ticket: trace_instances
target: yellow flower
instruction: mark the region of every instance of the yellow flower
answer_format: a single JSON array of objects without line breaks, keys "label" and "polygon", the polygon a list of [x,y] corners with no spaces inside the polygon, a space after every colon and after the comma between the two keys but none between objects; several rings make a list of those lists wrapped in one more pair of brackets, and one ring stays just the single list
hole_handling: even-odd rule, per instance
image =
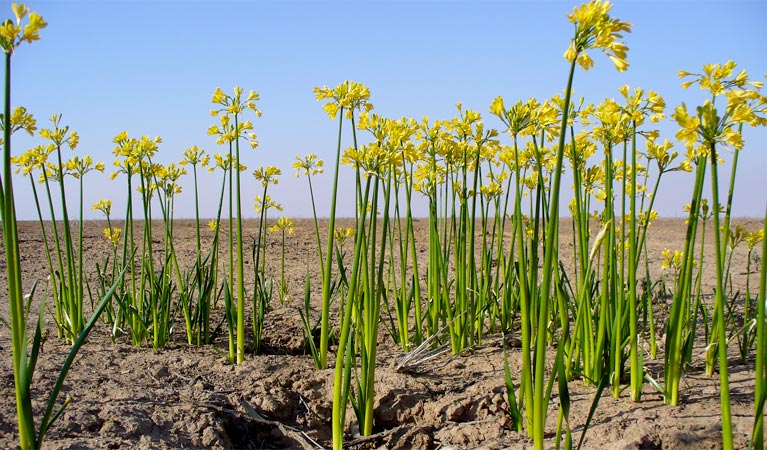
[{"label": "yellow flower", "polygon": [[195,145],[185,150],[184,154],[184,158],[179,164],[183,166],[190,164],[194,166],[198,165],[198,163],[202,167],[206,167],[209,163],[210,159],[209,155],[206,154],[204,150]]},{"label": "yellow flower", "polygon": [[624,43],[616,40],[623,37],[622,32],[631,32],[631,23],[612,18],[608,15],[612,6],[608,0],[593,0],[576,8],[567,16],[569,21],[576,26],[575,34],[563,56],[570,62],[576,61],[586,71],[594,65],[592,59],[586,55],[586,51],[592,48],[601,49],[611,60],[618,71],[625,71],[628,67],[626,56],[628,48]]},{"label": "yellow flower", "polygon": [[53,125],[53,129],[40,129],[40,136],[51,141],[56,147],[68,146],[73,150],[76,148],[79,142],[79,137],[76,132],[72,131],[70,134],[69,126],[60,126],[62,116],[53,114],[51,118]]},{"label": "yellow flower", "polygon": [[639,214],[639,222],[641,226],[646,227],[650,225],[653,221],[657,220],[658,216],[658,212],[655,210],[651,210],[649,211],[645,211]]},{"label": "yellow flower", "polygon": [[498,117],[507,127],[507,132],[513,137],[515,137],[530,125],[531,117],[530,103],[523,103],[519,99],[510,109],[505,109],[503,99],[499,96],[491,103],[490,111]]},{"label": "yellow flower", "polygon": [[661,263],[661,268],[664,270],[670,268],[677,270],[681,265],[682,258],[683,254],[681,251],[677,250],[672,251],[668,249],[664,249],[661,254],[662,258]]},{"label": "yellow flower", "polygon": [[622,109],[622,113],[628,117],[628,121],[633,122],[638,126],[644,122],[645,118],[649,118],[654,124],[665,118],[664,112],[665,108],[665,100],[657,93],[653,91],[648,91],[646,96],[644,90],[640,88],[634,88],[632,92],[627,84],[618,89],[627,104]]},{"label": "yellow flower", "polygon": [[106,217],[109,217],[110,215],[112,203],[111,200],[105,200],[103,199],[93,205],[91,209],[94,210],[102,211]]},{"label": "yellow flower", "polygon": [[52,143],[47,145],[39,145],[23,153],[17,157],[12,157],[11,162],[17,165],[16,173],[23,173],[24,176],[30,175],[33,170],[43,171],[45,169],[49,155],[56,150]]},{"label": "yellow flower", "polygon": [[764,228],[748,233],[746,240],[749,251],[753,250],[754,247],[764,239]]},{"label": "yellow flower", "polygon": [[210,114],[214,116],[219,116],[221,127],[214,125],[210,126],[208,130],[208,135],[219,135],[216,142],[220,145],[227,143],[231,143],[240,138],[245,138],[249,144],[253,149],[257,148],[258,144],[255,133],[252,132],[253,126],[250,121],[243,121],[239,119],[246,110],[254,111],[257,117],[261,117],[262,113],[255,105],[255,101],[259,100],[259,95],[254,91],[250,91],[247,97],[243,101],[242,96],[244,89],[235,86],[233,95],[225,94],[219,86],[214,92],[212,99],[213,104],[219,105],[218,109],[213,109]]},{"label": "yellow flower", "polygon": [[323,105],[323,109],[331,119],[335,119],[339,110],[344,110],[347,118],[352,119],[354,110],[365,111],[369,111],[373,109],[373,105],[369,103],[370,95],[369,89],[362,84],[352,81],[345,81],[332,89],[325,86],[321,87],[314,87],[313,91],[317,101],[330,100]]},{"label": "yellow flower", "polygon": [[257,213],[265,212],[272,208],[276,209],[278,211],[282,211],[283,207],[278,203],[274,202],[269,195],[265,195],[263,199],[260,195],[255,197],[255,201],[254,208]]},{"label": "yellow flower", "polygon": [[217,221],[213,220],[209,220],[208,223],[208,227],[210,230],[215,232],[217,230],[218,226],[218,225]]},{"label": "yellow flower", "polygon": [[749,234],[742,226],[736,225],[734,229],[729,229],[729,244],[730,248],[734,250],[740,243],[747,241]]},{"label": "yellow flower", "polygon": [[253,173],[254,178],[258,181],[260,181],[263,187],[266,188],[270,184],[278,184],[278,176],[281,175],[281,170],[274,166],[269,166],[265,168],[263,167],[256,169]]},{"label": "yellow flower", "polygon": [[220,153],[214,154],[215,164],[208,169],[209,172],[213,172],[216,168],[220,168],[225,172],[229,170],[232,166],[232,159],[230,154],[224,155]]},{"label": "yellow flower", "polygon": [[663,143],[660,144],[650,140],[646,141],[647,153],[648,159],[655,159],[661,172],[664,172],[670,164],[678,155],[676,151],[670,152],[669,150],[674,146],[668,139],[664,139]]},{"label": "yellow flower", "polygon": [[334,231],[334,237],[338,244],[338,245],[342,247],[346,240],[350,237],[354,236],[355,232],[354,228],[336,228]]},{"label": "yellow flower", "polygon": [[272,232],[277,232],[281,231],[283,232],[287,231],[289,235],[292,235],[294,231],[294,223],[292,219],[288,217],[283,216],[278,219],[276,224],[268,229]]},{"label": "yellow flower", "polygon": [[[685,88],[698,83],[703,90],[708,90],[712,95],[712,99],[707,100],[697,108],[695,117],[689,113],[684,103],[677,109],[674,118],[681,127],[677,134],[678,139],[684,141],[689,150],[699,144],[706,147],[706,151],[716,143],[722,143],[736,149],[743,148],[743,141],[740,129],[743,124],[754,126],[767,126],[767,108],[763,108],[767,102],[760,92],[764,82],[749,82],[747,73],[743,70],[733,77],[736,64],[730,60],[724,64],[708,64],[703,66],[703,73],[679,72],[680,78],[690,78],[681,85]],[[716,105],[717,98],[723,95],[726,96],[727,103],[723,110]]]},{"label": "yellow flower", "polygon": [[484,184],[480,187],[480,191],[486,201],[492,201],[492,200],[500,197],[503,193],[503,189],[501,185],[492,178],[488,184]]},{"label": "yellow flower", "polygon": [[[32,137],[37,129],[36,121],[32,114],[27,112],[26,108],[22,107],[16,107],[11,115],[11,134],[15,133],[16,131],[23,130],[27,132]],[[0,130],[3,130],[5,123],[4,114],[0,114]],[[0,136],[0,144],[4,143],[3,142],[2,136]]]},{"label": "yellow flower", "polygon": [[310,153],[303,158],[303,159],[296,155],[296,161],[293,165],[293,168],[296,169],[296,178],[300,177],[302,174],[307,176],[320,174],[324,172],[323,168],[324,164],[323,160],[317,158],[316,153]]},{"label": "yellow flower", "polygon": [[94,163],[91,157],[86,154],[81,160],[77,155],[65,163],[65,169],[66,173],[71,174],[75,179],[79,179],[87,173],[93,170],[104,172],[104,165],[102,162]]},{"label": "yellow flower", "polygon": [[[24,41],[30,43],[39,39],[39,31],[47,26],[47,24],[40,15],[34,12],[30,12],[29,8],[23,4],[12,3],[12,10],[16,19],[15,23],[9,19],[0,24],[0,45],[6,54],[12,54],[17,47]],[[29,13],[29,19],[27,24],[22,29],[22,22]]]},{"label": "yellow flower", "polygon": [[117,227],[111,227],[113,228],[108,228],[104,229],[104,234],[107,239],[114,245],[118,244],[121,233],[121,229]]}]

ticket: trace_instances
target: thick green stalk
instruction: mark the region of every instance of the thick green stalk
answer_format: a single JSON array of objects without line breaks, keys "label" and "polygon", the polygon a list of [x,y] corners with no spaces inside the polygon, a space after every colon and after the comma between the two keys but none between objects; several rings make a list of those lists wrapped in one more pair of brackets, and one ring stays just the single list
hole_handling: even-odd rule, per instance
[{"label": "thick green stalk", "polygon": [[[378,332],[381,298],[383,294],[384,283],[383,283],[386,242],[389,223],[389,210],[391,186],[391,177],[389,175],[384,193],[385,197],[384,206],[382,213],[383,219],[377,277],[373,281],[375,285],[369,300],[366,296],[366,320],[363,326],[365,330],[366,359],[365,363],[367,371],[364,380],[363,389],[366,389],[364,409],[364,421],[362,428],[362,436],[370,436],[373,432],[373,426],[375,395],[375,388],[374,390]],[[378,187],[379,180],[374,191],[373,206],[371,213],[371,222],[376,223],[376,218]],[[375,239],[375,233],[372,238]]]},{"label": "thick green stalk", "polygon": [[[400,286],[397,287],[395,278],[392,291],[398,293],[394,295],[396,303],[395,306],[396,311],[397,327],[396,333],[398,343],[404,351],[408,351],[410,346],[409,327],[409,317],[410,303],[408,295],[408,276],[407,272],[408,250],[410,239],[408,224],[405,224],[406,229],[403,235],[403,231],[399,199],[399,179],[394,182],[394,196],[395,202],[394,211],[395,225],[391,228],[396,228],[397,232],[397,239],[400,258],[399,264],[400,274]],[[393,248],[394,236],[393,229],[390,233],[388,244],[390,251],[389,262],[391,269],[391,278],[394,278],[394,252]]]},{"label": "thick green stalk", "polygon": [[[228,244],[229,256],[228,260],[229,290],[234,289],[234,278],[235,274],[234,269],[234,247],[233,218],[234,172],[235,170],[239,171],[239,167],[235,165],[235,162],[232,157],[232,144],[230,140],[228,154],[230,167],[228,181],[228,214],[227,218],[228,232]],[[234,357],[232,362],[236,362],[236,351]]]},{"label": "thick green stalk", "polygon": [[[343,444],[347,398],[348,390],[344,388],[349,383],[348,374],[345,378],[345,369],[347,346],[351,333],[352,313],[355,307],[355,301],[358,294],[358,283],[360,276],[360,269],[362,265],[363,246],[367,245],[365,237],[365,219],[366,215],[362,214],[356,228],[352,269],[346,301],[343,307],[343,315],[340,327],[340,335],[335,365],[333,389],[332,436],[332,443],[334,450],[343,450]],[[370,178],[368,178],[362,208],[364,212],[367,208],[367,201],[370,185]]]},{"label": "thick green stalk", "polygon": [[84,289],[83,284],[84,276],[83,249],[84,245],[83,238],[83,195],[84,187],[83,182],[84,174],[79,177],[79,212],[78,235],[78,261],[77,259],[78,268],[77,277],[79,281],[78,292],[78,297],[80,300],[77,304],[76,318],[78,316],[78,334],[85,322],[84,317],[83,305]]},{"label": "thick green stalk", "polygon": [[[406,232],[409,239],[413,269],[413,275],[412,280],[414,292],[414,318],[415,322],[414,327],[414,343],[419,346],[423,341],[422,311],[421,310],[421,294],[420,279],[418,265],[416,243],[412,215],[411,203],[412,191],[412,181],[407,183],[406,192],[407,211],[406,216]],[[413,166],[411,165],[409,178],[412,180],[412,176]]]},{"label": "thick green stalk", "polygon": [[722,423],[722,443],[725,450],[733,450],[733,442],[731,416],[731,407],[729,385],[729,375],[727,353],[727,341],[724,316],[723,267],[723,249],[721,240],[719,214],[718,175],[716,147],[712,142],[709,147],[711,170],[711,180],[713,207],[714,235],[716,253],[717,285],[716,291],[715,310],[720,320],[717,325],[719,363],[720,383],[720,392]]},{"label": "thick green stalk", "polygon": [[[339,170],[341,155],[341,141],[344,112],[344,108],[342,106],[338,114],[339,118],[338,135],[335,168],[328,229],[328,237],[326,257],[325,263],[323,267],[322,288],[322,304],[320,330],[319,366],[321,369],[327,367],[327,356],[329,340],[329,318],[331,294],[331,269],[333,261],[334,239],[334,233]],[[344,345],[344,341],[340,341],[339,345],[339,349]]]},{"label": "thick green stalk", "polygon": [[[245,299],[244,280],[243,244],[242,233],[241,182],[239,137],[235,141],[235,162],[232,169],[235,173],[236,188],[235,195],[236,210],[237,252],[237,339],[236,360],[237,364],[241,364],[244,360],[245,350],[245,337],[244,314]],[[238,115],[235,113],[235,130],[239,130]]]},{"label": "thick green stalk", "polygon": [[60,193],[63,228],[64,228],[64,234],[66,269],[66,276],[69,289],[67,289],[66,302],[67,328],[65,337],[67,342],[72,343],[81,330],[82,324],[82,318],[77,312],[82,309],[82,289],[79,285],[75,269],[74,252],[66,199],[62,157],[61,156],[61,147],[57,145],[58,171],[58,179],[60,186]]},{"label": "thick green stalk", "polygon": [[[600,302],[598,332],[593,368],[591,368],[592,380],[602,380],[604,367],[609,365],[609,360],[606,365],[603,361],[604,355],[609,355],[610,338],[608,332],[610,321],[610,305],[616,289],[615,280],[616,264],[615,260],[616,238],[616,230],[614,208],[613,182],[614,178],[613,171],[612,143],[608,143],[606,148],[605,165],[605,198],[604,217],[605,223],[609,223],[604,259],[605,263],[604,270],[602,277],[603,282]],[[613,315],[617,312],[613,309]]]},{"label": "thick green stalk", "polygon": [[473,193],[471,207],[471,212],[468,217],[469,223],[469,242],[468,246],[469,258],[468,271],[467,275],[469,279],[468,292],[469,295],[467,308],[471,316],[467,318],[467,331],[468,345],[473,345],[475,340],[480,338],[475,333],[475,326],[478,330],[480,328],[476,325],[483,320],[480,309],[475,306],[475,303],[479,301],[476,294],[478,289],[476,276],[478,272],[476,261],[475,242],[476,216],[477,198],[480,192],[478,185],[480,177],[481,149],[481,145],[477,142],[476,156],[474,160],[473,183]]},{"label": "thick green stalk", "polygon": [[194,189],[195,211],[195,219],[196,241],[196,249],[197,261],[198,269],[201,265],[201,247],[200,224],[199,202],[198,183],[197,168],[196,164],[193,164],[193,175]]},{"label": "thick green stalk", "polygon": [[[516,190],[514,212],[514,226],[516,233],[518,273],[519,286],[521,331],[522,338],[522,367],[520,389],[520,397],[524,397],[525,416],[528,434],[532,438],[533,430],[534,407],[533,392],[533,370],[531,357],[532,343],[531,323],[533,319],[528,284],[527,272],[528,268],[525,253],[525,232],[521,210],[522,190],[521,186],[523,182],[520,176],[518,147],[516,135],[514,137],[515,169]],[[514,252],[510,251],[509,268],[514,267]]]},{"label": "thick green stalk", "polygon": [[[765,296],[767,293],[767,266],[764,262],[767,257],[767,236],[762,241],[762,263],[760,273],[760,286],[756,304],[757,328],[756,360],[755,367],[755,391],[754,395],[755,415],[755,420],[752,439],[754,450],[764,450],[764,412],[765,400],[767,397],[767,379],[765,359],[767,356],[767,335],[765,335]],[[766,210],[764,222],[764,230],[767,230],[767,212]]]},{"label": "thick green stalk", "polygon": [[7,286],[10,310],[13,363],[18,425],[19,429],[19,442],[22,449],[30,449],[35,443],[35,435],[30,388],[31,374],[27,370],[27,351],[26,324],[22,288],[20,260],[15,212],[15,203],[12,183],[11,164],[11,53],[6,53],[5,68],[5,89],[3,134],[4,132],[2,196],[1,218],[6,259]]},{"label": "thick green stalk", "polygon": [[637,286],[636,274],[637,270],[637,210],[636,206],[637,180],[637,156],[636,141],[637,135],[636,120],[632,124],[632,156],[630,196],[629,253],[628,276],[629,310],[630,345],[630,365],[631,399],[635,402],[640,402],[643,377],[643,370],[640,360],[638,350]]},{"label": "thick green stalk", "polygon": [[259,229],[256,243],[254,242],[256,255],[253,264],[253,269],[255,277],[255,284],[253,295],[253,315],[252,319],[253,339],[253,349],[254,353],[258,352],[261,346],[261,340],[263,328],[263,315],[267,301],[263,287],[266,279],[265,274],[265,266],[266,254],[261,255],[261,248],[265,250],[266,230],[266,215],[268,206],[266,202],[268,183],[264,188],[262,196],[263,200],[259,222]]},{"label": "thick green stalk", "polygon": [[687,318],[689,307],[694,256],[696,231],[698,222],[706,163],[701,157],[696,166],[695,183],[691,205],[687,221],[687,228],[683,260],[666,329],[665,364],[665,375],[666,383],[664,395],[665,402],[674,406],[678,404],[678,393],[683,365],[683,346],[685,334],[688,324]]},{"label": "thick green stalk", "polygon": [[559,194],[566,133],[572,87],[576,63],[573,59],[570,69],[563,107],[559,144],[556,156],[556,163],[552,173],[553,183],[549,208],[549,219],[547,231],[545,238],[545,249],[540,296],[540,303],[537,313],[537,323],[534,387],[534,444],[536,450],[544,450],[544,434],[546,414],[546,406],[548,402],[544,400],[544,380],[546,364],[546,335],[548,316],[549,298],[551,291],[553,273],[556,269],[553,257],[557,240],[559,220]]}]

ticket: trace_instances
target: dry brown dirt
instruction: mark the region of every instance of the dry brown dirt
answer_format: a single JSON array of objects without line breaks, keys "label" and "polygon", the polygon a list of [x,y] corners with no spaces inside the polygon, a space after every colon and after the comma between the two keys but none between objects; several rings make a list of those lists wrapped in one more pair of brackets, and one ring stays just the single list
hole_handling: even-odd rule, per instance
[{"label": "dry brown dirt", "polygon": [[[174,343],[161,350],[133,347],[125,336],[112,343],[105,324],[96,327],[71,368],[62,394],[73,399],[60,420],[53,425],[42,447],[50,449],[126,448],[135,449],[205,448],[311,448],[315,443],[328,448],[331,436],[332,369],[318,371],[304,351],[301,324],[296,308],[302,296],[307,263],[311,272],[314,289],[312,296],[315,318],[319,313],[319,279],[312,221],[303,220],[296,223],[296,233],[287,239],[288,280],[295,303],[283,305],[274,299],[266,321],[262,354],[248,357],[242,366],[225,363],[226,335],[219,336],[214,346],[186,346],[182,320],[175,320]],[[382,326],[376,376],[375,436],[367,439],[346,435],[351,448],[454,448],[515,449],[532,448],[532,439],[508,429],[501,336],[489,334],[478,347],[459,356],[443,355],[413,371],[395,371],[396,362],[403,354]],[[641,404],[631,402],[626,391],[617,400],[605,389],[583,448],[606,449],[655,449],[720,448],[721,430],[718,377],[707,377],[703,371],[703,346],[697,348],[692,370],[683,377],[680,406],[665,406],[661,395],[647,382]],[[753,359],[742,365],[731,347],[730,369],[735,448],[746,448],[753,423]],[[18,444],[9,330],[0,324],[0,448],[14,448]],[[33,385],[35,410],[39,413],[70,347],[56,340],[54,325],[50,319],[45,323],[50,332],[43,348]],[[48,277],[38,223],[21,223],[20,229],[25,288]],[[653,276],[660,277],[660,254],[663,248],[682,248],[685,228],[681,220],[665,219],[652,224],[647,240]],[[596,390],[576,380],[569,384],[573,404],[570,417],[574,440],[577,444]],[[101,222],[86,222],[84,248],[88,268],[102,260],[108,247]],[[179,220],[174,227],[179,257],[186,264],[194,258],[194,223]],[[735,253],[731,272],[736,290],[745,288],[746,252],[743,247]],[[550,405],[547,426],[548,447],[553,448],[558,400],[555,396]],[[279,240],[269,234],[269,270],[279,270]],[[426,259],[426,220],[416,221],[421,257]],[[1,272],[0,313],[7,317],[5,262]],[[568,222],[562,223],[562,258],[572,249]],[[520,353],[512,348],[509,356],[515,384],[519,381]],[[658,377],[663,368],[662,344],[657,360],[646,360],[650,372]],[[743,219],[738,222],[750,230],[761,226],[760,221]],[[713,279],[709,268],[704,278],[705,292],[711,292]],[[662,317],[668,306],[662,298],[654,307]],[[248,221],[245,233],[255,234],[256,222]]]}]

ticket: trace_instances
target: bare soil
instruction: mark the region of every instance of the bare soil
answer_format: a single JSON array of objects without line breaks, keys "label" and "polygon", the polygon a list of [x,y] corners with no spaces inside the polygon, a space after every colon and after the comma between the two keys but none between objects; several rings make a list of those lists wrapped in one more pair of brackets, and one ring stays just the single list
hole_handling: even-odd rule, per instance
[{"label": "bare soil", "polygon": [[[307,264],[312,276],[314,317],[319,316],[320,282],[312,221],[297,221],[295,234],[286,238],[287,275],[293,302],[282,305],[276,298],[267,314],[262,354],[249,356],[243,365],[226,364],[226,334],[219,336],[213,346],[186,346],[182,319],[176,319],[173,344],[161,350],[133,347],[126,335],[112,342],[107,325],[98,324],[72,366],[62,394],[74,400],[47,435],[43,449],[129,448],[134,449],[210,448],[313,448],[330,446],[333,369],[315,370],[311,357],[305,353],[300,320],[296,309],[302,299]],[[477,348],[455,357],[448,353],[408,371],[396,371],[396,363],[403,354],[382,324],[376,375],[375,435],[360,439],[352,423],[347,438],[350,448],[422,449],[433,448],[532,449],[532,440],[523,433],[510,432],[504,382],[504,363],[501,336],[489,334]],[[696,350],[692,370],[683,377],[680,406],[665,406],[661,395],[647,382],[641,404],[631,402],[626,391],[617,400],[605,389],[583,448],[604,449],[721,449],[721,425],[718,376],[708,377],[703,371],[703,344]],[[740,363],[732,343],[730,350],[731,397],[736,448],[746,448],[753,424],[754,362]],[[9,329],[0,324],[0,449],[17,447],[17,427]],[[46,322],[48,332],[34,380],[35,409],[39,415],[70,347],[56,339],[55,325],[50,318]],[[25,288],[40,280],[33,309],[38,308],[48,274],[38,223],[21,223],[20,229]],[[651,271],[657,279],[671,275],[660,271],[661,250],[682,248],[685,230],[683,220],[664,219],[652,224],[647,238]],[[572,403],[570,422],[577,445],[596,391],[577,379],[569,384]],[[89,271],[110,252],[101,221],[85,223],[84,252]],[[194,222],[180,220],[173,226],[178,255],[184,266],[194,259]],[[662,323],[670,301],[659,297],[655,306],[658,316],[659,353],[655,361],[644,355],[651,374],[660,378],[663,366]],[[731,272],[734,290],[744,294],[747,253],[744,245],[735,252]],[[269,272],[278,274],[280,244],[277,235],[269,233]],[[553,448],[558,402],[556,395],[550,403],[547,427],[548,447]],[[421,219],[416,225],[422,267],[426,266],[427,222]],[[563,222],[560,255],[567,260],[572,250],[570,224]],[[513,378],[518,383],[521,361],[519,350],[512,348],[509,354]],[[704,267],[704,289],[711,294],[714,282],[712,269]],[[7,292],[0,292],[0,315],[8,316]],[[738,223],[751,230],[761,227],[760,221],[742,219]],[[0,286],[6,286],[5,261],[1,260]],[[256,222],[247,222],[246,233],[256,234]],[[752,273],[752,291],[756,290],[758,275]],[[214,312],[215,321],[221,320],[221,310]],[[713,256],[709,255],[708,266],[713,266]],[[347,417],[355,417],[350,408]]]}]

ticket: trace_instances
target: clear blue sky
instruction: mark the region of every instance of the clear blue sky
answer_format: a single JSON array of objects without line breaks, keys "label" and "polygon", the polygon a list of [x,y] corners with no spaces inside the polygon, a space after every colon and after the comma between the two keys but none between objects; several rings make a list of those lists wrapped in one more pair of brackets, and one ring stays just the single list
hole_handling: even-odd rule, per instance
[{"label": "clear blue sky", "polygon": [[[157,162],[179,161],[185,148],[197,144],[210,153],[223,150],[205,132],[216,120],[209,115],[211,94],[218,85],[229,93],[235,84],[261,93],[263,117],[254,121],[261,148],[243,157],[250,171],[260,165],[278,165],[284,174],[271,193],[291,217],[310,216],[307,181],[294,178],[293,157],[315,151],[330,165],[335,150],[336,122],[329,120],[312,94],[313,86],[334,86],[348,78],[368,85],[376,113],[392,117],[451,118],[457,101],[483,114],[486,125],[501,128],[501,123],[487,112],[492,99],[500,94],[509,102],[534,96],[542,100],[564,89],[568,66],[562,55],[574,30],[565,17],[576,2],[488,1],[348,1],[90,1],[32,1],[27,4],[49,23],[38,42],[22,46],[13,59],[13,104],[26,106],[37,118],[39,126],[47,126],[50,114],[57,113],[82,136],[78,152],[106,162],[111,173],[113,136],[125,129],[135,138],[143,134],[163,137]],[[594,53],[595,69],[576,72],[575,93],[593,103],[618,95],[617,88],[625,84],[656,90],[667,99],[668,114],[683,101],[694,107],[704,98],[697,87],[684,92],[679,86],[677,70],[699,71],[702,64],[735,60],[753,79],[764,80],[767,4],[762,1],[617,1],[612,15],[633,23],[633,32],[627,35],[629,70],[619,74],[605,56]],[[736,188],[735,215],[762,216],[767,200],[764,177],[767,168],[767,128],[747,132]],[[98,218],[89,206],[102,198],[113,199],[116,218],[122,216],[125,181],[110,182],[107,174],[88,174],[85,198],[86,218]],[[662,216],[680,216],[691,189],[692,174],[670,174],[661,189],[657,205]],[[18,215],[26,220],[35,218],[28,181],[16,178]],[[203,215],[214,216],[219,179],[205,176],[202,203]],[[327,215],[332,174],[327,173],[316,179],[319,212]],[[187,183],[177,202],[176,217],[193,217],[191,185]],[[259,190],[247,175],[244,210],[253,217],[252,201]],[[41,141],[17,135],[13,152],[18,153]],[[343,188],[341,215],[353,215],[353,200]],[[661,126],[662,136],[673,140],[676,126],[670,121]],[[10,2],[2,1],[2,17],[11,17]]]}]

